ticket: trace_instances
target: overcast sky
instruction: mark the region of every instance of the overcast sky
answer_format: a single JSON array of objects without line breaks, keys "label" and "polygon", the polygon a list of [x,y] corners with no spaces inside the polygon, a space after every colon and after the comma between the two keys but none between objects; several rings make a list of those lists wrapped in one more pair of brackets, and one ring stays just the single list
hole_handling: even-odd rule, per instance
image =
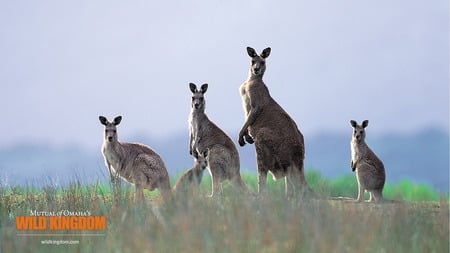
[{"label": "overcast sky", "polygon": [[210,84],[206,96],[207,114],[235,140],[244,120],[242,106],[238,88],[247,77],[250,60],[245,48],[252,45],[258,52],[270,45],[272,52],[268,59],[265,80],[272,95],[296,121],[301,131],[307,136],[327,131],[340,132],[351,131],[349,119],[370,119],[369,127],[374,134],[394,133],[412,133],[434,126],[449,131],[449,1],[388,0],[374,1],[347,0],[341,1],[270,1],[260,0],[246,1],[230,0],[180,1],[22,1],[0,1],[0,106],[1,110],[0,145],[4,147],[18,143],[35,142],[59,145],[74,144],[97,149],[102,140],[102,127],[97,119],[99,115],[124,117],[118,135],[123,139],[136,133],[163,138],[171,134],[187,131],[190,100],[189,82]]}]

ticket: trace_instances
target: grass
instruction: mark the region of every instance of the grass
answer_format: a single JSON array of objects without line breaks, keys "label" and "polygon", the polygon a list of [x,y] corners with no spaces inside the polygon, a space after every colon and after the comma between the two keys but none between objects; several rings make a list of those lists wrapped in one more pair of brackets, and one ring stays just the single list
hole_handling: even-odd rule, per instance
[{"label": "grass", "polygon": [[[307,181],[314,190],[324,196],[331,196],[335,197],[342,196],[357,198],[358,187],[355,175],[347,175],[338,177],[333,179],[329,179],[322,176],[318,170],[308,170],[306,173],[306,177]],[[448,198],[448,193],[440,193],[431,187],[425,184],[415,184],[407,180],[403,180],[393,184],[387,183],[383,191],[383,196],[388,199],[393,199],[409,201],[438,201],[442,198]],[[284,180],[276,181],[269,175],[268,178],[268,186],[271,191],[282,195],[284,192]],[[257,176],[252,173],[243,173],[242,176],[248,187],[253,191],[257,191]],[[203,190],[208,191],[209,190],[211,181],[209,176],[205,176],[202,182]],[[366,198],[367,200],[369,196],[367,192]]]},{"label": "grass", "polygon": [[[65,187],[12,187],[0,186],[0,252],[212,252],[434,252],[449,252],[449,210],[448,195],[440,197],[433,189],[403,181],[393,185],[386,185],[385,197],[407,200],[399,203],[376,204],[314,199],[288,200],[284,198],[284,183],[269,179],[269,195],[255,198],[240,195],[228,184],[224,186],[224,196],[220,198],[203,197],[210,192],[208,176],[204,176],[199,196],[171,203],[162,203],[157,192],[146,192],[146,202],[142,204],[133,204],[133,187],[124,186],[118,203],[114,204],[109,183],[86,185],[75,183]],[[42,234],[37,236],[23,235],[15,227],[15,216],[30,215],[30,210],[47,211],[69,210],[74,211],[87,211],[97,216],[107,216],[107,229],[103,231],[29,231]],[[308,171],[307,178],[314,190],[326,196],[355,196],[357,189],[354,178],[344,177],[328,180],[315,171]],[[68,245],[41,244],[43,240],[64,240],[78,241],[78,244]],[[251,189],[256,189],[256,174],[244,174],[244,180]]]}]

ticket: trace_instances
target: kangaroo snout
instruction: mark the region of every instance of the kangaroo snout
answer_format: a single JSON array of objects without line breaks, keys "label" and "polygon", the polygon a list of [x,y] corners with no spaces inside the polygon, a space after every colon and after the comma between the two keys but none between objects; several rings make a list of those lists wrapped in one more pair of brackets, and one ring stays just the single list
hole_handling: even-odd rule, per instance
[{"label": "kangaroo snout", "polygon": [[254,66],[253,68],[253,72],[255,75],[259,75],[261,72],[261,67],[257,66]]}]

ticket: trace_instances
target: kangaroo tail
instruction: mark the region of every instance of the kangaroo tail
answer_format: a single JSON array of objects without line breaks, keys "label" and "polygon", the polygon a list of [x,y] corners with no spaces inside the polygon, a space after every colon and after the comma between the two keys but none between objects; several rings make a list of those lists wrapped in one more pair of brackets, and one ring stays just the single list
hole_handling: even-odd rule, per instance
[{"label": "kangaroo tail", "polygon": [[300,176],[300,185],[301,191],[305,197],[306,196],[312,198],[318,198],[320,199],[324,197],[321,195],[313,190],[307,181],[305,176],[304,163],[302,159],[300,163],[299,164],[300,171],[299,169]]}]

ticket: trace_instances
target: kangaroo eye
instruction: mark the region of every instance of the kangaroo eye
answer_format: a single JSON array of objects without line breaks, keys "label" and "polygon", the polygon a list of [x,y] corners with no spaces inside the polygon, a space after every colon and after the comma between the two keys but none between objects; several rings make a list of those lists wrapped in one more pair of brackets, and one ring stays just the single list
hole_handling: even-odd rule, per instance
[{"label": "kangaroo eye", "polygon": [[251,63],[252,63],[253,66],[255,63],[255,61],[253,59]]}]

